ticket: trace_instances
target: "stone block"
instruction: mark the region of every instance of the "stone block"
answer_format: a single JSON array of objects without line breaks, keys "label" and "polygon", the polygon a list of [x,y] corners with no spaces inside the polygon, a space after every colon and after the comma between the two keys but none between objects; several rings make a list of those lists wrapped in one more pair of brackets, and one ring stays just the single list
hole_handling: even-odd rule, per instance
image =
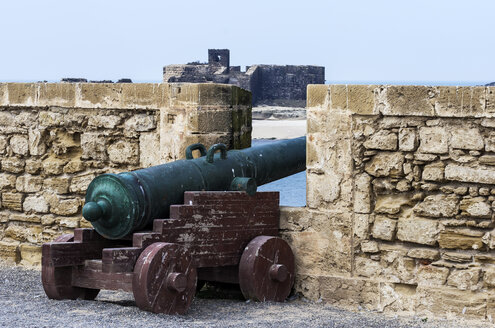
[{"label": "stone block", "polygon": [[495,170],[488,167],[479,166],[474,168],[455,164],[448,164],[445,169],[445,178],[448,180],[464,182],[475,183],[491,184],[495,184]]},{"label": "stone block", "polygon": [[5,231],[5,236],[14,240],[23,242],[27,241],[31,243],[40,243],[42,236],[42,226],[38,225],[30,225],[24,226],[26,225],[12,224],[11,222]]},{"label": "stone block", "polygon": [[[318,278],[318,284],[315,286],[304,286],[307,287],[311,287],[309,289],[318,291],[317,293],[323,301],[342,307],[351,307],[355,308],[358,306],[371,310],[375,310],[379,307],[380,301],[380,286],[378,282],[372,281],[365,279],[338,277],[322,276]],[[302,292],[303,288],[300,289]]]},{"label": "stone block", "polygon": [[106,138],[98,133],[86,132],[81,135],[81,142],[82,154],[81,158],[86,159],[93,159],[103,161],[107,160],[106,148],[107,150],[107,142]]},{"label": "stone block", "polygon": [[21,176],[17,177],[16,182],[16,187],[17,191],[22,192],[36,192],[41,190],[43,183],[43,178],[38,176],[26,175]]},{"label": "stone block", "polygon": [[455,195],[449,194],[451,195],[438,194],[427,196],[422,202],[417,204],[413,209],[415,213],[422,216],[435,217],[452,217],[456,215],[459,211],[459,197]]},{"label": "stone block", "polygon": [[124,122],[124,131],[144,132],[152,130],[156,128],[156,124],[154,115],[141,114],[137,114],[128,119]]},{"label": "stone block", "polygon": [[116,115],[91,115],[88,120],[88,125],[91,126],[99,128],[114,129],[122,122],[122,118],[120,116]]},{"label": "stone block", "polygon": [[70,229],[79,228],[79,225],[80,217],[61,217],[59,221],[59,224],[61,227],[72,228]]},{"label": "stone block", "polygon": [[329,87],[330,91],[329,96],[329,109],[332,110],[347,110],[348,108],[348,94],[347,85],[330,85]]},{"label": "stone block", "polygon": [[22,193],[17,193],[3,192],[2,195],[2,207],[8,209],[19,211],[22,211],[22,204],[24,196]]},{"label": "stone block", "polygon": [[473,249],[477,250],[483,247],[482,236],[483,238],[483,232],[473,230],[465,229],[457,229],[453,230],[442,231],[439,235],[438,243],[441,248],[454,249]]},{"label": "stone block", "polygon": [[120,140],[114,143],[113,143],[108,146],[108,156],[111,162],[119,164],[138,164],[139,160],[139,147],[137,143],[123,140]]},{"label": "stone block", "polygon": [[0,106],[7,106],[8,104],[8,92],[7,83],[0,83]]},{"label": "stone block", "polygon": [[39,96],[38,97],[38,105],[41,106],[74,107],[75,105],[75,98],[76,94],[75,89],[75,84],[71,83],[41,83],[37,84]]},{"label": "stone block", "polygon": [[19,246],[20,260],[21,260],[20,264],[24,266],[31,267],[39,267],[41,264],[41,260],[42,250],[41,246],[37,245],[26,244],[22,244]]},{"label": "stone block", "polygon": [[369,214],[355,214],[354,217],[354,236],[360,239],[364,239],[368,238],[369,234],[370,227],[369,218]]},{"label": "stone block", "polygon": [[10,212],[8,216],[9,220],[7,221],[14,221],[32,223],[40,223],[41,221],[40,217],[37,215],[33,215],[29,214],[21,213]]},{"label": "stone block", "polygon": [[448,153],[449,148],[448,145],[448,141],[450,136],[446,128],[437,126],[435,127],[422,127],[419,129],[420,141],[419,148],[418,150],[423,153],[443,154]]},{"label": "stone block", "polygon": [[42,164],[39,159],[27,159],[25,162],[25,169],[26,173],[33,174],[37,174],[40,172],[42,165]]},{"label": "stone block", "polygon": [[483,280],[485,285],[489,287],[495,287],[495,266],[492,265],[484,269],[483,274]]},{"label": "stone block", "polygon": [[14,154],[16,154],[24,156],[28,154],[29,150],[29,144],[27,136],[23,135],[13,135],[10,139],[10,147],[12,150]]},{"label": "stone block", "polygon": [[39,125],[41,128],[52,127],[62,126],[64,123],[64,115],[60,113],[51,111],[40,111],[39,114]]},{"label": "stone block", "polygon": [[398,214],[401,210],[401,206],[410,206],[415,203],[412,199],[411,195],[391,194],[386,194],[384,195],[376,195],[376,199],[374,212],[384,214]]},{"label": "stone block", "polygon": [[391,219],[385,216],[380,216],[375,217],[374,223],[372,228],[371,233],[374,238],[385,240],[389,240],[390,241],[394,239],[397,225],[397,220]]},{"label": "stone block", "polygon": [[334,174],[333,172],[329,172],[329,174],[315,174],[307,173],[307,193],[306,197],[307,201],[307,205],[311,208],[328,207],[328,204],[334,202],[339,198],[341,190],[341,184],[342,178],[338,175]]},{"label": "stone block", "polygon": [[435,245],[437,241],[436,239],[438,235],[439,231],[438,222],[435,220],[433,220],[417,217],[413,215],[406,215],[400,217],[398,221],[397,232],[397,238],[402,241],[406,241],[426,245]]},{"label": "stone block", "polygon": [[379,114],[376,104],[375,96],[376,90],[379,87],[375,85],[347,85],[347,110],[360,115],[375,115]]},{"label": "stone block", "polygon": [[461,210],[461,215],[479,218],[491,218],[492,211],[490,205],[484,197],[474,197],[472,198],[465,198],[461,200],[459,206]]},{"label": "stone block", "polygon": [[349,274],[351,270],[351,236],[350,229],[342,227],[334,227],[327,232],[321,232],[309,231],[285,233],[284,236],[288,241],[291,246],[295,256],[296,270],[299,274],[327,275],[332,273],[345,274]]},{"label": "stone block", "polygon": [[77,173],[83,171],[85,168],[85,164],[80,159],[76,158],[77,159],[73,159],[66,164],[63,169],[63,172],[69,174]]},{"label": "stone block", "polygon": [[424,167],[422,175],[422,179],[428,181],[442,181],[444,178],[444,166],[442,162],[439,162],[435,163],[429,164]]},{"label": "stone block", "polygon": [[443,252],[442,255],[442,259],[448,261],[460,263],[463,263],[472,262],[473,257],[472,254],[461,253],[456,251],[451,251],[453,252]]},{"label": "stone block", "polygon": [[46,150],[46,145],[44,141],[44,134],[40,129],[34,128],[30,128],[28,131],[28,143],[29,151],[30,155],[35,156],[40,156],[45,154]]},{"label": "stone block", "polygon": [[479,157],[479,162],[484,165],[489,165],[494,166],[495,164],[495,155],[483,155]]},{"label": "stone block", "polygon": [[407,312],[412,312],[414,311],[416,296],[416,285],[414,285],[403,283],[380,283],[380,305],[377,311],[382,311],[386,313]]},{"label": "stone block", "polygon": [[13,173],[20,173],[24,171],[25,161],[19,158],[15,157],[6,157],[8,158],[3,158],[1,161],[1,167],[3,171]]},{"label": "stone block", "polygon": [[365,253],[375,253],[379,252],[378,244],[376,241],[372,241],[366,240],[368,241],[362,241],[360,245],[361,245],[361,251]]},{"label": "stone block", "polygon": [[456,288],[437,287],[427,286],[418,286],[417,291],[417,302],[416,312],[420,315],[443,314],[452,314],[458,317],[484,319],[487,309],[486,299],[487,295],[484,293],[479,292],[463,291]]},{"label": "stone block", "polygon": [[400,153],[396,152],[382,152],[384,153],[379,153],[373,157],[370,161],[366,163],[365,167],[365,171],[369,174],[375,177],[389,176],[394,177],[399,177],[403,174],[404,155]]},{"label": "stone block", "polygon": [[402,128],[399,130],[398,141],[399,150],[404,151],[415,151],[418,145],[418,139],[416,131],[416,129],[412,128]]},{"label": "stone block", "polygon": [[0,135],[0,154],[5,154],[7,145],[8,143],[7,137],[5,136]]},{"label": "stone block", "polygon": [[354,213],[371,213],[371,178],[367,173],[363,173],[356,176],[354,184],[355,188],[354,195]]},{"label": "stone block", "polygon": [[33,83],[8,83],[7,86],[8,101],[10,106],[33,106],[36,104],[37,92],[37,85]]},{"label": "stone block", "polygon": [[81,204],[81,200],[78,198],[69,198],[67,199],[61,198],[54,194],[46,193],[44,196],[48,202],[50,206],[50,213],[67,216],[69,215],[73,215],[79,212],[79,208]]},{"label": "stone block", "polygon": [[86,108],[122,108],[121,105],[122,89],[121,84],[105,83],[78,83],[76,86],[76,96],[75,103],[77,107]]},{"label": "stone block", "polygon": [[395,116],[434,116],[434,103],[431,97],[435,95],[435,91],[432,87],[420,86],[388,86],[384,91],[385,99],[382,100],[382,104],[380,112],[384,115]]},{"label": "stone block", "polygon": [[329,85],[308,85],[307,88],[307,108],[316,107],[326,107],[327,102],[328,102],[330,87]]},{"label": "stone block", "polygon": [[450,286],[455,287],[462,290],[475,290],[479,288],[478,283],[480,278],[481,270],[480,268],[470,268],[461,270],[455,269],[451,272],[446,283]]},{"label": "stone block", "polygon": [[91,182],[96,176],[95,174],[91,173],[85,173],[73,177],[71,181],[70,188],[71,189],[69,189],[71,193],[82,193],[84,194],[86,192],[87,188]]},{"label": "stone block", "polygon": [[480,133],[478,128],[472,128],[456,127],[451,130],[451,135],[450,144],[453,148],[471,150],[482,150],[484,147],[484,142],[483,138]]},{"label": "stone block", "polygon": [[164,84],[140,83],[122,83],[120,85],[122,94],[121,103],[124,108],[141,108],[154,109],[161,108],[167,104],[168,104],[168,99],[167,86]]},{"label": "stone block", "polygon": [[19,262],[20,259],[19,246],[20,243],[17,241],[1,240],[0,243],[0,259],[2,259],[15,263]]},{"label": "stone block", "polygon": [[240,131],[244,123],[242,120],[242,115],[233,115],[232,108],[227,110],[198,110],[188,111],[187,116],[187,127],[190,132],[195,133],[203,133],[218,132],[229,133],[234,125],[235,130]]},{"label": "stone block", "polygon": [[397,143],[398,141],[397,134],[392,132],[389,130],[379,130],[379,131],[370,136],[363,144],[367,149],[388,150],[394,151],[397,150]]},{"label": "stone block", "polygon": [[24,212],[28,213],[32,212],[37,213],[48,213],[49,209],[49,206],[47,202],[42,195],[37,195],[39,196],[34,195],[36,196],[30,196],[26,197],[23,203],[23,208]]},{"label": "stone block", "polygon": [[67,164],[68,160],[69,159],[59,158],[53,155],[49,157],[48,157],[42,162],[43,172],[47,175],[58,175],[63,173],[63,169],[66,164]]},{"label": "stone block", "polygon": [[52,178],[46,178],[43,183],[43,189],[47,191],[52,191],[59,194],[63,194],[68,193],[69,187],[70,178],[68,177],[56,177]]},{"label": "stone block", "polygon": [[440,258],[440,254],[438,250],[429,248],[412,248],[414,249],[410,249],[407,253],[407,256],[414,258],[421,259],[426,259],[434,261],[438,260]]},{"label": "stone block", "polygon": [[16,176],[12,174],[6,173],[0,173],[0,190],[6,190],[10,189],[15,188],[16,184]]},{"label": "stone block", "polygon": [[439,286],[444,285],[447,280],[449,273],[449,269],[444,267],[440,267],[429,265],[421,265],[418,270],[418,276],[417,280],[419,286]]},{"label": "stone block", "polygon": [[379,261],[375,261],[365,257],[356,257],[355,260],[355,268],[354,273],[358,276],[370,278],[371,277],[376,277],[380,276],[383,270],[383,269]]},{"label": "stone block", "polygon": [[160,151],[156,151],[160,149],[160,135],[154,132],[150,133],[141,133],[139,139],[139,162],[140,166],[144,168],[160,164],[162,163],[160,159]]},{"label": "stone block", "polygon": [[495,88],[493,87],[486,87],[486,104],[485,111],[488,113],[494,113],[495,111]]},{"label": "stone block", "polygon": [[438,94],[435,100],[435,111],[438,116],[443,117],[465,117],[482,115],[484,111],[485,97],[485,87],[466,87],[444,86],[440,87],[436,87]]}]

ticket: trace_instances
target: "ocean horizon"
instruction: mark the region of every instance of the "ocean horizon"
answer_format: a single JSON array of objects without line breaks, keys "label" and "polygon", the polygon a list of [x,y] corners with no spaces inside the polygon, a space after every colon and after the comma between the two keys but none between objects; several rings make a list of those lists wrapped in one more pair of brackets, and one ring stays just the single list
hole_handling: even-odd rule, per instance
[{"label": "ocean horizon", "polygon": [[[370,81],[360,80],[356,81],[342,80],[325,80],[325,84],[339,84],[372,85],[410,85],[433,86],[484,86],[495,81],[495,76],[493,81],[412,81],[414,80],[406,81]],[[46,82],[39,80],[12,80],[0,79],[0,83],[27,83]],[[135,80],[131,78],[134,83],[164,83],[160,80]],[[46,80],[47,83],[56,83],[60,82],[60,80]],[[90,80],[100,80],[98,79],[87,79]],[[115,82],[119,79],[115,79],[114,83]]]}]

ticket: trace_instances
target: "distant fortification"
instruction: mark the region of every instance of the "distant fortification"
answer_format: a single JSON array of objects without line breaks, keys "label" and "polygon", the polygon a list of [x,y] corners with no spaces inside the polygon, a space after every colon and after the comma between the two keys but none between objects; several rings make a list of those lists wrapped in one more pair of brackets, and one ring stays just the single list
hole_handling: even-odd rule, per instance
[{"label": "distant fortification", "polygon": [[306,96],[306,88],[308,84],[325,84],[324,67],[318,66],[284,65],[254,65],[246,67],[246,71],[242,72],[240,66],[230,66],[230,53],[228,49],[208,49],[208,63],[195,62],[186,64],[164,66],[163,72],[164,82],[184,82],[203,83],[207,82],[229,84],[235,85],[252,92],[253,104],[260,104],[290,106],[305,106]]}]

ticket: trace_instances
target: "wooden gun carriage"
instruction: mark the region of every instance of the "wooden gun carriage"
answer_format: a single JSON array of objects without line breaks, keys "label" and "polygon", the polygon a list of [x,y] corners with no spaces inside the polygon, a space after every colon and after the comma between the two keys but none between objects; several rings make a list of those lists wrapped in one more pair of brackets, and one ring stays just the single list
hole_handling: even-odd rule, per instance
[{"label": "wooden gun carriage", "polygon": [[243,295],[248,299],[263,301],[284,301],[290,292],[294,281],[294,257],[288,244],[278,236],[279,220],[279,192],[258,192],[251,196],[245,192],[233,191],[184,192],[184,204],[170,206],[169,218],[154,219],[152,231],[135,232],[129,237],[118,239],[105,239],[93,229],[76,229],[73,235],[63,235],[51,243],[44,244],[42,250],[42,283],[48,297],[54,299],[95,299],[100,289],[129,291],[133,293],[137,306],[141,309],[157,313],[182,314],[187,311],[194,297],[198,283],[206,281],[239,284]]}]

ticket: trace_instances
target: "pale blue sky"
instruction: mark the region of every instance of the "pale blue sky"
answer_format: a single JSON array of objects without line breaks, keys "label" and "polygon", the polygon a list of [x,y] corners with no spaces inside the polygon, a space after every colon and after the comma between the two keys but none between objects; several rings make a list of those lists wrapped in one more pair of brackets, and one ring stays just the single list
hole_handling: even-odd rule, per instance
[{"label": "pale blue sky", "polygon": [[90,79],[118,79],[125,76],[137,81],[161,81],[163,65],[178,64],[196,60],[207,61],[207,48],[230,48],[232,65],[269,64],[311,64],[325,66],[327,82],[409,82],[440,81],[451,84],[495,82],[495,1],[485,0],[345,1],[213,1],[167,1],[87,0],[83,1],[33,0],[1,1],[0,13],[0,81],[57,81],[64,77],[84,77]]}]

